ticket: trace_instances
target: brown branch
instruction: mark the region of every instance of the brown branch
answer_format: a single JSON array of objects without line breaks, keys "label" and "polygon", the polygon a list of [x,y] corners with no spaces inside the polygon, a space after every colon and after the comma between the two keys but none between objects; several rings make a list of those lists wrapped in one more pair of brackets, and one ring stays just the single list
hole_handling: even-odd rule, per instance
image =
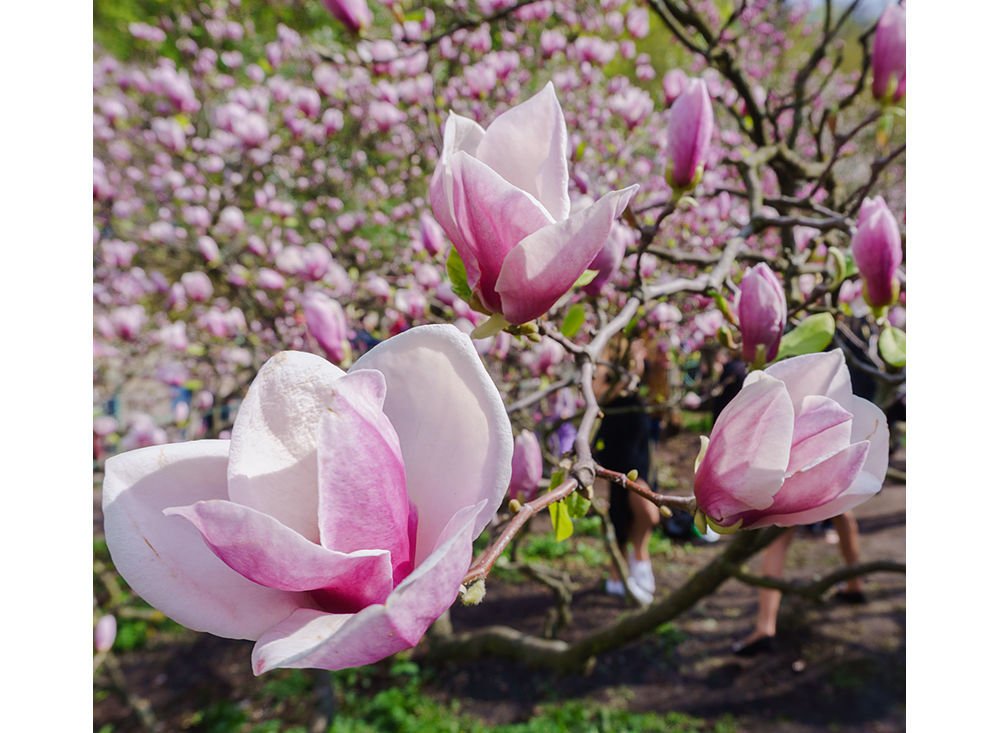
[{"label": "brown branch", "polygon": [[905,564],[895,561],[879,560],[869,562],[845,566],[824,576],[809,581],[799,580],[786,580],[768,576],[758,576],[747,573],[738,567],[731,568],[732,577],[747,585],[778,590],[787,594],[791,594],[818,600],[828,589],[841,582],[857,577],[877,572],[905,573]]},{"label": "brown branch", "polygon": [[646,499],[657,506],[687,512],[693,515],[697,509],[697,504],[694,496],[684,497],[660,494],[628,478],[624,473],[613,471],[597,465],[596,470],[596,475],[621,486]]},{"label": "brown branch", "polygon": [[486,578],[493,566],[504,550],[521,528],[527,523],[530,518],[546,507],[569,496],[580,485],[575,478],[569,478],[554,489],[531,501],[524,504],[521,508],[511,519],[498,538],[476,559],[463,580],[463,584],[467,586],[475,581]]}]

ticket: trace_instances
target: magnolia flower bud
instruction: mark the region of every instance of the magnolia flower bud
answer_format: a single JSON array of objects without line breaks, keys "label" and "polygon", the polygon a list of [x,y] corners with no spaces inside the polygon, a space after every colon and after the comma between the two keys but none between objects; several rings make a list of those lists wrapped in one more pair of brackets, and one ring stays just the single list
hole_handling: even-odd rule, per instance
[{"label": "magnolia flower bud", "polygon": [[885,102],[899,102],[905,94],[906,70],[905,27],[905,8],[891,1],[886,7],[877,25],[873,41],[872,58],[873,81],[872,86],[873,96],[878,100]]},{"label": "magnolia flower bud", "polygon": [[895,302],[899,293],[899,281],[896,273],[903,257],[900,233],[896,221],[881,196],[873,199],[865,198],[860,210],[857,229],[852,240],[851,250],[864,284],[863,294],[866,301],[873,308],[888,306]]},{"label": "magnolia flower bud", "polygon": [[741,282],[739,300],[737,310],[742,339],[742,354],[745,361],[752,364],[757,361],[758,347],[764,347],[765,363],[774,360],[777,355],[787,316],[787,307],[784,291],[778,279],[766,264],[760,262],[746,272]]},{"label": "magnolia flower bud", "polygon": [[675,190],[690,190],[699,182],[704,170],[705,160],[714,124],[711,102],[707,87],[702,79],[691,80],[686,90],[671,106],[667,134],[667,147],[668,161],[666,175],[668,184]]},{"label": "magnolia flower bud", "polygon": [[331,14],[345,25],[351,32],[357,32],[371,25],[373,19],[373,15],[365,0],[323,0],[324,4]]},{"label": "magnolia flower bud", "polygon": [[518,499],[522,501],[531,501],[537,493],[543,472],[543,463],[540,445],[534,433],[528,430],[522,430],[520,434],[515,438],[512,465],[512,471],[509,495],[514,499]]},{"label": "magnolia flower bud", "polygon": [[317,341],[330,361],[335,364],[341,363],[349,352],[346,321],[344,311],[338,302],[318,292],[311,292],[305,297],[304,308],[307,330]]},{"label": "magnolia flower bud", "polygon": [[101,617],[98,621],[95,627],[95,650],[99,652],[106,652],[110,650],[114,643],[117,631],[117,622],[113,615],[108,614]]}]

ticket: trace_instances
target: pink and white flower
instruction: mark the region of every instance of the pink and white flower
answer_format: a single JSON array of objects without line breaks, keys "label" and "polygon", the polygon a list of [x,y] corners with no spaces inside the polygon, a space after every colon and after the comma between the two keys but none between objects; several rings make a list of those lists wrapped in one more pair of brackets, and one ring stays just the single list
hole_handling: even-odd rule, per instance
[{"label": "pink and white flower", "polygon": [[260,370],[240,408],[229,440],[202,440],[154,447],[115,456],[107,461],[103,500],[106,542],[119,572],[139,595],[180,624],[224,637],[253,639],[252,667],[255,675],[279,667],[338,669],[366,664],[415,645],[431,623],[453,603],[471,559],[473,540],[492,518],[509,486],[512,454],[511,428],[499,395],[468,338],[452,326],[417,327],[373,347],[346,373],[316,355],[290,351],[277,354]]},{"label": "pink and white flower", "polygon": [[511,324],[525,323],[545,313],[575,282],[606,243],[612,225],[639,187],[635,185],[608,193],[592,205],[571,213],[568,190],[567,131],[563,114],[551,82],[532,98],[500,115],[485,130],[473,120],[451,113],[445,126],[443,151],[430,183],[430,198],[434,215],[452,241],[466,269],[468,284],[486,311],[501,314]]},{"label": "pink and white flower", "polygon": [[876,405],[853,394],[850,376],[841,350],[799,356],[781,361],[762,371],[751,372],[737,396],[721,412],[703,450],[703,457],[696,470],[694,491],[699,507],[716,527],[752,529],[770,525],[791,526],[818,522],[839,515],[880,491],[888,465],[889,434],[886,417]]}]

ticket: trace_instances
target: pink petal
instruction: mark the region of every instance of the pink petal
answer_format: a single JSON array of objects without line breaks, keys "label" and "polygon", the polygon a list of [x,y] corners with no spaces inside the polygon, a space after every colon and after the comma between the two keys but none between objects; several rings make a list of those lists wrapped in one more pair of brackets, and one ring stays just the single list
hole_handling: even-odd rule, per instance
[{"label": "pink petal", "polygon": [[477,516],[487,509],[485,500],[476,505],[467,507],[452,516],[430,555],[392,592],[384,605],[371,606],[352,616],[334,615],[305,610],[297,612],[262,635],[255,646],[252,657],[253,670],[256,675],[277,667],[314,668],[335,670],[368,664],[415,645],[433,621],[449,607],[457,595],[460,583],[469,566]]},{"label": "pink petal", "polygon": [[639,186],[634,185],[624,189],[610,192],[594,204],[576,213],[568,219],[546,226],[525,237],[506,257],[496,283],[496,289],[502,301],[504,317],[512,323],[523,323],[544,314],[560,297],[566,293],[602,249],[610,234],[613,222],[622,213]]},{"label": "pink petal", "polygon": [[500,309],[500,300],[496,292],[496,282],[508,253],[526,236],[550,224],[553,220],[541,204],[529,194],[509,183],[483,163],[459,151],[452,159],[453,185],[453,200],[456,224],[461,233],[460,240],[454,243],[465,265],[469,284],[479,295],[485,305],[495,311]]},{"label": "pink petal", "polygon": [[385,599],[393,587],[389,552],[383,549],[364,550],[350,555],[327,549],[306,539],[273,518],[256,510],[227,501],[215,500],[164,509],[164,514],[184,517],[200,531],[205,543],[217,557],[242,576],[263,586],[286,591],[330,590],[331,594],[323,597],[325,602],[337,602],[339,611],[355,611]]},{"label": "pink petal", "polygon": [[[860,471],[846,490],[836,495],[830,500],[812,507],[786,513],[776,514],[769,510],[762,513],[763,517],[757,520],[747,517],[744,522],[744,529],[754,529],[769,525],[786,526],[804,525],[822,521],[840,515],[865,501],[880,490],[882,482],[867,472]],[[818,480],[822,481],[822,476],[817,476]]]},{"label": "pink petal", "polygon": [[246,397],[241,404],[233,429],[228,479],[230,500],[270,515],[313,542],[319,541],[318,507],[317,432],[321,416],[326,412],[335,383],[344,372],[317,355],[287,350],[276,355],[266,362],[251,384]]},{"label": "pink petal", "polygon": [[487,504],[476,517],[474,533],[477,537],[499,508],[510,481],[513,446],[512,430],[502,400],[468,336],[451,325],[430,325],[413,328],[375,346],[358,360],[351,370],[376,369],[386,377],[387,393],[383,409],[398,434],[406,471],[407,491],[419,514],[415,560],[419,565],[429,554],[447,521],[457,509],[487,499]]},{"label": "pink petal", "polygon": [[456,224],[453,200],[453,174],[451,170],[451,156],[460,150],[474,156],[479,143],[485,133],[483,129],[474,121],[451,112],[445,125],[441,157],[431,178],[429,196],[434,216],[454,245],[464,239]]},{"label": "pink petal", "polygon": [[881,409],[869,401],[853,395],[850,408],[854,416],[850,441],[855,442],[867,440],[871,444],[863,470],[875,477],[881,486],[888,468],[890,434],[887,419]]},{"label": "pink petal", "polygon": [[523,103],[508,110],[499,116],[488,126],[476,152],[475,156],[514,186],[530,194],[542,204],[555,221],[566,219],[570,211],[570,202],[568,192],[567,135],[566,124],[551,81],[541,91]]},{"label": "pink petal", "polygon": [[319,520],[321,545],[345,553],[367,549],[382,549],[391,552],[394,582],[398,582],[412,570],[413,538],[409,533],[411,506],[407,496],[404,464],[396,431],[382,410],[386,387],[385,378],[378,370],[354,370],[338,380],[330,410],[322,417],[319,434],[319,465],[320,483]]},{"label": "pink petal", "polygon": [[793,433],[793,411],[791,402],[783,383],[757,371],[760,376],[747,382],[742,389],[720,414],[711,433],[707,450],[695,476],[695,493],[699,506],[713,519],[725,521],[731,516],[750,509],[764,509],[772,503],[772,497],[780,490],[788,462]]},{"label": "pink petal", "polygon": [[808,467],[845,449],[851,442],[852,414],[842,408],[834,400],[814,394],[803,399],[802,413],[796,415],[789,464],[786,473],[790,474]]},{"label": "pink petal", "polygon": [[163,508],[202,500],[226,498],[226,472],[230,441],[204,440],[138,449],[107,460],[103,499],[106,540],[114,565],[137,594],[178,623],[198,631],[206,631],[222,637],[253,639],[300,607],[311,604],[305,595],[265,588],[242,577],[217,558],[204,543],[197,529],[189,524],[163,515]]},{"label": "pink petal", "polygon": [[846,410],[850,410],[852,394],[850,377],[842,350],[837,349],[830,351],[793,357],[779,362],[765,369],[765,373],[784,382],[791,398],[797,415],[801,412],[803,400],[810,395],[823,395],[834,400]]}]

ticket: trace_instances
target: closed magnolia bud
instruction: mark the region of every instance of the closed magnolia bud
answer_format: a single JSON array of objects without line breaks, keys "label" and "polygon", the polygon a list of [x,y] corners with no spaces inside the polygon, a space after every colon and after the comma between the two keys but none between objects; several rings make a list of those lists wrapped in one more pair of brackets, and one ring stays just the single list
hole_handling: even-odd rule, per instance
[{"label": "closed magnolia bud", "polygon": [[511,498],[523,501],[531,501],[537,493],[543,472],[543,463],[540,445],[534,433],[528,430],[522,430],[520,434],[515,438],[512,462],[512,470],[510,487],[508,492]]},{"label": "closed magnolia bud", "polygon": [[742,340],[742,353],[744,361],[753,365],[757,360],[758,346],[763,347],[766,362],[772,361],[777,355],[787,316],[787,307],[784,291],[776,276],[766,264],[760,263],[746,271],[740,285],[740,292],[737,310]]},{"label": "closed magnolia bud", "polygon": [[885,9],[876,28],[872,49],[873,95],[876,99],[885,102],[899,102],[905,94],[906,68],[905,29],[905,9],[898,4],[890,3]]},{"label": "closed magnolia bud", "polygon": [[117,625],[115,617],[109,614],[101,617],[98,621],[95,628],[95,649],[99,652],[108,652],[112,647],[116,637],[117,629]]},{"label": "closed magnolia bud", "polygon": [[335,364],[342,363],[349,351],[346,321],[343,309],[338,302],[318,292],[311,292],[306,297],[303,305],[307,329],[323,350],[329,361]]},{"label": "closed magnolia bud", "polygon": [[700,180],[704,170],[705,161],[714,124],[714,118],[707,86],[702,79],[694,79],[671,106],[667,134],[667,148],[668,160],[666,174],[667,181],[671,188],[680,191],[692,189]]},{"label": "closed magnolia bud", "polygon": [[852,240],[851,251],[864,284],[863,294],[866,302],[873,308],[889,306],[896,301],[899,291],[897,272],[903,258],[901,238],[897,223],[881,196],[873,199],[865,198],[860,210],[857,229]]},{"label": "closed magnolia bud", "polygon": [[324,4],[331,14],[345,25],[351,32],[357,32],[371,25],[373,16],[366,0],[324,0]]}]

